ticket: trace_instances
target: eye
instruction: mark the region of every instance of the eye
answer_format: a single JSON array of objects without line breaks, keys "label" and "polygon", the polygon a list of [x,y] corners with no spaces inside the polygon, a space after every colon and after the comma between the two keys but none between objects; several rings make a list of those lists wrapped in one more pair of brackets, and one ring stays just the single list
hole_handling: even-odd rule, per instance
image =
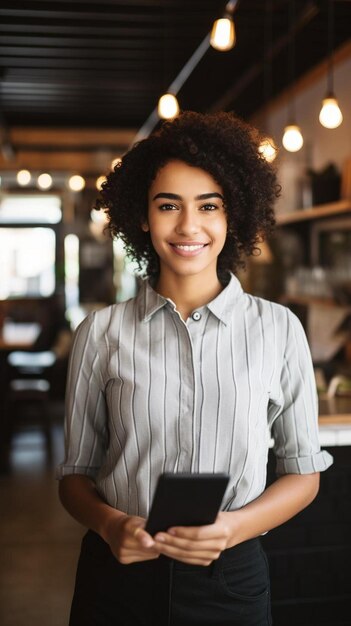
[{"label": "eye", "polygon": [[169,211],[176,210],[177,208],[175,205],[167,203],[160,205],[159,208],[162,211]]},{"label": "eye", "polygon": [[207,212],[213,211],[218,209],[218,206],[214,204],[208,203],[206,204],[201,206],[200,209]]}]

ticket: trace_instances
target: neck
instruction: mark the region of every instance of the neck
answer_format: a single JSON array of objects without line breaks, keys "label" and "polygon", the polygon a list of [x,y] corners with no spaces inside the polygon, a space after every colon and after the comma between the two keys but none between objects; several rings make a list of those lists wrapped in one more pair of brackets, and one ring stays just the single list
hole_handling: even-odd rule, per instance
[{"label": "neck", "polygon": [[170,299],[175,303],[177,310],[185,321],[189,317],[193,310],[201,307],[210,302],[222,291],[223,287],[220,282],[216,273],[205,277],[203,273],[187,276],[167,275],[167,272],[161,272],[159,277],[155,286],[156,291],[162,296]]}]

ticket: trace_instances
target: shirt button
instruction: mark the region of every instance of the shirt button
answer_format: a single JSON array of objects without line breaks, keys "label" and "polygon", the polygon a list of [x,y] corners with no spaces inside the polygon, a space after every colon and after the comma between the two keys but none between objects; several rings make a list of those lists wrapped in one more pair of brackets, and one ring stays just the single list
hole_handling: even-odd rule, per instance
[{"label": "shirt button", "polygon": [[197,311],[196,311],[192,313],[192,319],[195,321],[199,321],[201,318],[201,314]]}]

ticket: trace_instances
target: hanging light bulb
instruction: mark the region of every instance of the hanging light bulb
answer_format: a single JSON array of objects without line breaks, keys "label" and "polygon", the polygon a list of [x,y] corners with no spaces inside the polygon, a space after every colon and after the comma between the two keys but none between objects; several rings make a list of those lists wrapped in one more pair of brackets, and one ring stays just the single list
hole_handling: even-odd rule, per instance
[{"label": "hanging light bulb", "polygon": [[[285,149],[290,152],[297,152],[303,147],[303,138],[300,127],[295,123],[295,102],[294,91],[292,90],[288,106],[289,111],[288,118],[288,123],[285,127],[282,142]],[[289,52],[290,62],[290,80],[292,84],[294,83],[295,73],[295,34],[294,30],[295,20],[295,0],[289,0],[289,6],[290,42],[289,46],[290,48]]]},{"label": "hanging light bulb", "polygon": [[85,186],[85,180],[82,176],[78,175],[74,175],[72,176],[71,176],[68,182],[69,188],[73,191],[78,192],[82,190]]},{"label": "hanging light bulb", "polygon": [[20,186],[25,186],[29,184],[31,180],[31,175],[29,171],[27,170],[19,170],[17,174],[17,181]]},{"label": "hanging light bulb", "polygon": [[285,149],[291,152],[297,152],[302,148],[303,144],[303,137],[301,132],[300,127],[295,124],[290,124],[285,127],[282,142]]},{"label": "hanging light bulb", "polygon": [[111,170],[114,171],[115,167],[122,163],[122,159],[120,157],[116,157],[118,158],[113,159],[111,163]]},{"label": "hanging light bulb", "polygon": [[333,42],[334,20],[334,9],[333,2],[329,0],[328,7],[328,90],[326,95],[322,102],[322,107],[319,116],[320,124],[329,129],[337,128],[343,122],[343,116],[333,91]]},{"label": "hanging light bulb", "polygon": [[39,175],[37,181],[38,186],[42,189],[49,189],[52,185],[53,181],[51,175],[47,173],[42,173],[44,174]]},{"label": "hanging light bulb", "polygon": [[172,119],[178,115],[179,111],[179,105],[176,96],[172,94],[168,93],[160,97],[158,104],[158,114],[160,118],[167,119]]},{"label": "hanging light bulb", "polygon": [[227,15],[224,17],[216,20],[213,25],[211,32],[210,41],[211,46],[217,50],[222,51],[227,51],[233,48],[235,44],[236,40],[236,36],[234,23],[231,15]]},{"label": "hanging light bulb", "polygon": [[222,18],[215,20],[212,27],[210,38],[210,45],[217,50],[222,51],[227,51],[233,48],[236,42],[236,33],[233,18],[233,14],[237,4],[238,0],[229,0],[226,5],[224,14]]},{"label": "hanging light bulb", "polygon": [[319,120],[321,124],[325,127],[329,129],[333,129],[338,127],[343,121],[343,116],[338,104],[337,99],[331,93],[329,96],[323,99],[322,106],[319,116]]},{"label": "hanging light bulb", "polygon": [[277,155],[277,148],[274,141],[271,137],[265,137],[261,142],[258,149],[267,162],[273,162]]},{"label": "hanging light bulb", "polygon": [[96,188],[100,191],[102,190],[102,186],[105,181],[106,183],[106,176],[100,175],[96,180]]}]

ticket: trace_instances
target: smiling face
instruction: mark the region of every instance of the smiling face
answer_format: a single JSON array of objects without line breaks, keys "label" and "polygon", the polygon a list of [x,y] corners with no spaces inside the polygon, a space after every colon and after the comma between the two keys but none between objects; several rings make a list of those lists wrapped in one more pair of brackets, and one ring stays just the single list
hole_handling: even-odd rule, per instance
[{"label": "smiling face", "polygon": [[227,221],[224,206],[223,190],[208,172],[180,161],[170,161],[160,169],[150,187],[148,197],[148,222],[142,225],[143,231],[150,231],[151,240],[154,248],[160,259],[160,270],[163,275],[170,272],[179,276],[188,276],[198,274],[216,277],[217,259],[225,243],[227,232]]}]

